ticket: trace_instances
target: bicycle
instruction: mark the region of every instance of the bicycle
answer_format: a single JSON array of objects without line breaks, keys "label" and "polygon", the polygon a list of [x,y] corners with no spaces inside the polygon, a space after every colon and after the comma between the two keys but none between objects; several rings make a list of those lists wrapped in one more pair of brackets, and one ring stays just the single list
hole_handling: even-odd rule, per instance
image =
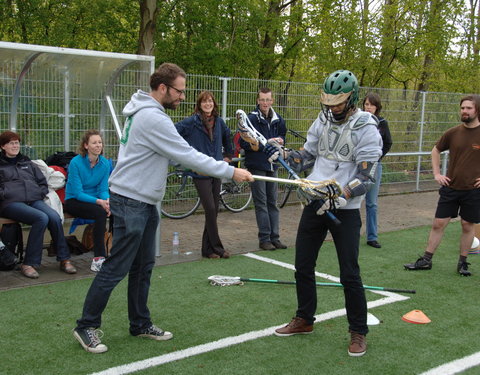
[{"label": "bicycle", "polygon": [[[185,218],[191,215],[197,210],[200,205],[200,200],[192,178],[188,170],[185,170],[176,168],[176,169],[168,173],[167,178],[165,195],[161,207],[161,214],[172,219],[180,219]],[[241,212],[249,206],[252,200],[252,196],[249,182],[238,183],[232,180],[222,180],[220,192],[220,200],[223,206],[228,210],[232,212]],[[238,162],[242,160],[234,158],[231,162]]]},{"label": "bicycle", "polygon": [[[287,203],[291,193],[293,190],[297,191],[297,197],[301,200],[305,200],[304,196],[299,194],[297,186],[291,184],[287,184],[279,183],[278,192],[278,198],[277,203],[279,208],[283,208]],[[306,138],[297,132],[290,129],[286,130],[297,138],[299,138],[305,142]],[[293,175],[289,172],[287,176],[281,176],[283,172],[288,172],[283,167],[279,172],[279,177],[291,179],[295,179]],[[305,171],[304,170],[303,175],[306,178],[309,172]]]}]

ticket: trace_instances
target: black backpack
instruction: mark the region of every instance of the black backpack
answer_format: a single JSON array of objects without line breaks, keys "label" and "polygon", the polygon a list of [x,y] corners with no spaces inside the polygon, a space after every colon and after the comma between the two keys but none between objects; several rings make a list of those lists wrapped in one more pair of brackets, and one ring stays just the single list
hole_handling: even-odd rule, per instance
[{"label": "black backpack", "polygon": [[72,158],[78,155],[74,152],[68,151],[58,151],[53,154],[49,156],[45,159],[45,163],[49,166],[53,165],[63,167],[66,171],[68,168],[68,166]]},{"label": "black backpack", "polygon": [[10,270],[14,268],[17,263],[21,263],[23,260],[23,237],[21,225],[18,223],[12,223],[8,224],[3,224],[2,228],[0,232],[0,238],[6,247],[2,250],[0,250],[0,270]]},{"label": "black backpack", "polygon": [[4,224],[0,232],[0,238],[6,247],[18,258],[19,262],[23,261],[24,244],[23,243],[23,235],[21,225],[18,223],[11,223],[9,224]]},{"label": "black backpack", "polygon": [[17,263],[17,259],[13,253],[6,247],[2,247],[4,248],[0,248],[0,271],[8,271],[14,269]]}]

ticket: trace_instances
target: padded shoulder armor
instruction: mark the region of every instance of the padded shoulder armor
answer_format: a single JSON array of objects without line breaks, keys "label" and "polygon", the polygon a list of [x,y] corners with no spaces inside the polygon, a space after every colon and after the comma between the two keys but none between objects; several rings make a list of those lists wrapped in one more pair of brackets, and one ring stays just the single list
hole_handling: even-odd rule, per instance
[{"label": "padded shoulder armor", "polygon": [[322,110],[319,114],[318,118],[320,121],[321,122],[325,124],[326,122],[327,124],[327,119],[323,111]]},{"label": "padded shoulder armor", "polygon": [[378,119],[373,115],[367,112],[362,112],[358,118],[353,122],[350,125],[351,129],[359,129],[367,125],[372,125],[372,124],[378,127]]}]

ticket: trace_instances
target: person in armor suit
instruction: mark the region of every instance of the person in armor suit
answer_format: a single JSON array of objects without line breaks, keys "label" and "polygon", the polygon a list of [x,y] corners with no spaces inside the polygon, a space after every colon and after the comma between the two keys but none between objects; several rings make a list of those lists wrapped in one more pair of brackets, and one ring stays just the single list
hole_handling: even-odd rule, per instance
[{"label": "person in armor suit", "polygon": [[[367,321],[367,305],[358,262],[361,219],[359,208],[366,192],[374,182],[375,171],[377,163],[382,154],[382,140],[377,128],[377,121],[374,116],[357,108],[359,86],[357,79],[353,73],[347,70],[338,70],[329,75],[324,82],[321,96],[322,110],[308,131],[303,150],[290,152],[286,160],[294,170],[298,173],[314,160],[313,170],[307,179],[319,181],[334,178],[343,188],[343,194],[338,199],[325,201],[312,196],[301,217],[296,238],[295,275],[298,306],[294,318],[285,326],[274,331],[276,336],[289,336],[297,334],[307,334],[312,332],[317,304],[315,269],[318,253],[329,231],[334,239],[340,270],[340,281],[344,287],[345,304],[351,340],[348,349],[349,356],[363,356],[367,351],[366,336],[368,332]],[[337,225],[326,213],[331,210],[341,223]]]}]

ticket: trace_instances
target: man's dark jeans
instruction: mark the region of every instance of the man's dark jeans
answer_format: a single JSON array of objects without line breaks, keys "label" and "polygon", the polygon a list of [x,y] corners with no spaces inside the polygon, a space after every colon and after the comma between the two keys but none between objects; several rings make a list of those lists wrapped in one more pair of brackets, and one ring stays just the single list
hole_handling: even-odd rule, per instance
[{"label": "man's dark jeans", "polygon": [[345,304],[349,326],[349,330],[366,335],[368,331],[367,320],[367,306],[365,293],[360,275],[360,268],[358,263],[359,243],[361,224],[361,217],[358,209],[342,210],[337,210],[335,214],[342,223],[337,226],[325,215],[317,215],[312,207],[306,206],[301,217],[296,242],[295,272],[298,305],[297,316],[305,319],[312,325],[317,306],[317,291],[315,275],[315,268],[320,248],[324,241],[328,231],[332,234],[336,249],[340,270],[340,282],[344,285]]},{"label": "man's dark jeans", "polygon": [[117,284],[128,274],[128,312],[130,323],[130,332],[135,335],[152,324],[149,310],[147,306],[151,275],[155,262],[155,234],[160,220],[156,206],[152,205],[111,193],[110,200],[111,211],[114,218],[113,239],[111,254],[103,264],[101,269],[93,281],[87,294],[84,305],[82,317],[77,321],[77,328],[85,328],[89,327],[98,328],[101,324],[101,316],[108,302],[111,293]]}]

